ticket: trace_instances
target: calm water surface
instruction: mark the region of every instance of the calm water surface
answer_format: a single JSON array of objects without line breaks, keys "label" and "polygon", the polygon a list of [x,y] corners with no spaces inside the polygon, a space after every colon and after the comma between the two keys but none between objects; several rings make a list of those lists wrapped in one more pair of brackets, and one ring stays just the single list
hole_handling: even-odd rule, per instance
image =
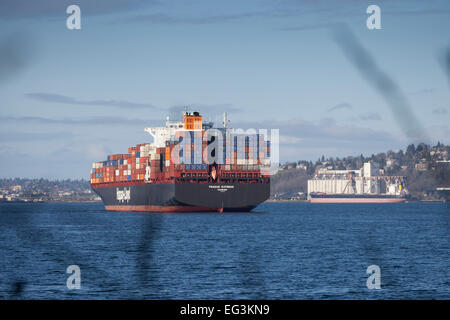
[{"label": "calm water surface", "polygon": [[[450,209],[448,204],[435,203],[379,204],[374,205],[350,204],[264,203],[252,213],[213,214],[203,213],[162,214],[146,213],[107,213],[101,204],[66,204],[0,204],[0,298],[7,299],[400,299],[450,299]],[[367,267],[374,264],[381,268],[381,290],[370,290],[366,288]],[[66,267],[77,264],[81,270],[81,290],[69,290],[66,285],[67,278]]]}]

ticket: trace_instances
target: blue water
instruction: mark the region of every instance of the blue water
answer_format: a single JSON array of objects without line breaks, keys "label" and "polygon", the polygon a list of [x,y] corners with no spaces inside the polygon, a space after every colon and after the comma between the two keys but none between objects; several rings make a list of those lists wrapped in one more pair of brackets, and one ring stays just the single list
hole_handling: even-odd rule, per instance
[{"label": "blue water", "polygon": [[[117,213],[105,212],[101,204],[0,204],[0,298],[17,299],[405,299],[450,299],[450,209],[447,203],[432,203],[381,204],[377,205],[349,204],[267,203],[261,205],[251,214],[235,213],[229,214],[187,213],[179,214]],[[81,272],[81,290],[69,290],[66,285],[68,265],[79,265]],[[366,285],[368,265],[378,265],[381,270],[381,290],[369,290]]]}]

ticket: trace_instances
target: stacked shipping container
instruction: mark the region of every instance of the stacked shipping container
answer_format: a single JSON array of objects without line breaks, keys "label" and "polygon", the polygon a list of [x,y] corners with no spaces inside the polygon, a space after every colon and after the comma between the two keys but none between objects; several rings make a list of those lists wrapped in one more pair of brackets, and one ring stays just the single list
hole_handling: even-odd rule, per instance
[{"label": "stacked shipping container", "polygon": [[[201,176],[206,175],[209,163],[216,162],[220,171],[245,171],[252,172],[252,176],[258,174],[267,175],[270,162],[270,141],[264,140],[264,136],[260,134],[232,133],[221,136],[217,135],[212,138],[206,135],[207,131],[195,130],[180,131],[170,140],[166,142],[166,147],[157,148],[150,144],[139,144],[128,149],[128,154],[116,154],[108,156],[107,160],[94,163],[91,170],[91,184],[151,180],[171,180],[189,171],[194,171]],[[208,155],[206,151],[208,145],[215,143],[209,151],[215,150]]]},{"label": "stacked shipping container", "polygon": [[[270,165],[270,145],[269,141],[265,141],[263,135],[259,134],[242,134],[238,133],[228,134],[226,138],[216,134],[213,139],[204,132],[194,131],[180,131],[175,139],[179,144],[177,150],[179,150],[179,163],[184,164],[203,164],[215,162],[217,164],[257,165]],[[207,147],[214,142],[214,145],[207,152]],[[214,150],[211,155],[207,153]],[[170,142],[175,144],[175,140]]]},{"label": "stacked shipping container", "polygon": [[95,162],[91,170],[91,183],[123,182],[128,181],[144,180],[149,157],[148,157],[150,146],[147,144],[141,144],[134,147],[130,147],[128,150],[129,154],[117,154],[108,156],[107,161]]}]

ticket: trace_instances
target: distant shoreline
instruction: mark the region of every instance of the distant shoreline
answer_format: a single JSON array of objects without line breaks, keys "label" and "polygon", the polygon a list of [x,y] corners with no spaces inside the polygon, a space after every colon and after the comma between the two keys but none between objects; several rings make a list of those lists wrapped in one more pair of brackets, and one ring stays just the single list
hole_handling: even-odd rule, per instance
[{"label": "distant shoreline", "polygon": [[[267,200],[264,202],[273,203],[285,203],[289,202],[291,203],[302,202],[309,203],[309,201],[307,200],[285,200],[287,199],[282,200],[278,200],[270,199],[271,200]],[[409,200],[404,203],[419,203],[423,202],[432,203],[446,203],[446,200]]]},{"label": "distant shoreline", "polygon": [[[16,203],[25,204],[38,204],[61,203],[97,203],[102,204],[102,200],[92,201],[76,201],[70,200],[72,201],[39,201],[35,202],[31,201],[0,201],[0,204],[14,204],[12,203],[18,204]],[[270,199],[265,201],[265,203],[310,203],[310,201],[308,200],[289,200],[285,199],[279,200]],[[444,200],[409,200],[404,203],[407,203],[445,203],[448,201]]]},{"label": "distant shoreline", "polygon": [[264,201],[267,202],[273,203],[282,202],[310,202],[307,200],[291,200],[283,199],[277,200],[273,199],[269,199],[269,200]]},{"label": "distant shoreline", "polygon": [[82,200],[78,201],[74,200],[70,200],[66,201],[0,201],[0,204],[6,203],[10,203],[33,204],[55,203],[102,203],[102,201],[100,200],[95,200],[91,201],[87,200]]}]

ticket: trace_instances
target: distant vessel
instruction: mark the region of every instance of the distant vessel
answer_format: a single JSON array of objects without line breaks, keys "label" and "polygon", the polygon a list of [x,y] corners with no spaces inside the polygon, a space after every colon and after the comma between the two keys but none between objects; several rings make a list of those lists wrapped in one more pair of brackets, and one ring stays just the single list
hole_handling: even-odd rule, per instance
[{"label": "distant vessel", "polygon": [[405,186],[405,177],[401,176],[387,176],[381,175],[378,167],[374,163],[368,162],[359,170],[339,170],[321,169],[316,171],[314,178],[308,181],[308,198],[311,203],[393,203],[404,202],[407,200],[408,192]]},{"label": "distant vessel", "polygon": [[183,212],[216,211],[250,211],[270,196],[270,141],[264,140],[264,136],[260,134],[237,133],[225,127],[228,122],[224,113],[224,128],[214,128],[211,122],[204,123],[199,112],[184,112],[182,121],[171,121],[167,118],[166,127],[144,129],[153,137],[153,143],[144,143],[128,149],[128,154],[117,154],[108,156],[107,160],[94,163],[91,172],[91,186],[104,202],[106,210],[119,211]]}]

